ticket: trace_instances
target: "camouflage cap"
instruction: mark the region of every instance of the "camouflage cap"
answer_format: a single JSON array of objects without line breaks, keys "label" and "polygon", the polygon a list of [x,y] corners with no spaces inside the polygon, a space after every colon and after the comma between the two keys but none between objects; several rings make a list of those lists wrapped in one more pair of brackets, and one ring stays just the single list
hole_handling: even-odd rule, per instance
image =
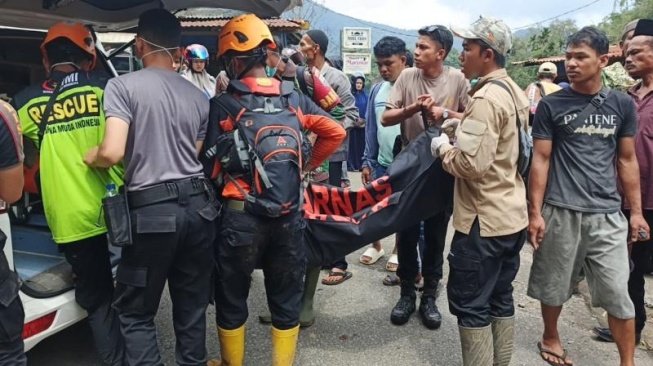
[{"label": "camouflage cap", "polygon": [[485,17],[481,16],[478,20],[473,23],[467,29],[451,27],[451,31],[458,37],[466,39],[478,39],[483,41],[489,45],[494,51],[505,57],[509,54],[512,48],[512,33],[510,29],[502,20],[490,17]]}]

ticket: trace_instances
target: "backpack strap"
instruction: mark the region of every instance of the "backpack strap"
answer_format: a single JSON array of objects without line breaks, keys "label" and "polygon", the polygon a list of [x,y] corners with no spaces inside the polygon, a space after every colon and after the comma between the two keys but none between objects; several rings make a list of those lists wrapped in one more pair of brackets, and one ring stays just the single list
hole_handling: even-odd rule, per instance
[{"label": "backpack strap", "polygon": [[[274,187],[268,177],[258,156],[248,142],[245,134],[238,120],[239,115],[246,109],[231,93],[223,93],[216,98],[216,102],[222,107],[233,120],[236,130],[234,133],[234,138],[236,146],[238,150],[238,155],[241,160],[249,160],[258,172],[266,188],[269,189]],[[240,188],[241,188],[234,180],[233,182]]]},{"label": "backpack strap", "polygon": [[[502,81],[496,80],[491,80],[490,83],[498,86],[507,91],[513,100],[513,104],[515,108],[517,125],[520,130],[524,127],[521,126],[523,125],[517,107],[515,99],[512,92],[508,86],[504,83]],[[523,132],[527,132],[525,128]]]},{"label": "backpack strap", "polygon": [[592,99],[588,105],[572,120],[568,123],[563,125],[563,129],[568,135],[572,135],[579,126],[579,124],[583,123],[590,115],[603,105],[608,98],[611,92],[611,88],[603,87],[601,91],[596,95]]},{"label": "backpack strap", "polygon": [[288,98],[295,90],[295,86],[293,82],[288,80],[282,80],[280,90],[280,96]]},{"label": "backpack strap", "polygon": [[544,87],[542,83],[538,82],[535,83],[535,84],[539,90],[542,98],[543,97],[546,96],[546,92]]},{"label": "backpack strap", "polygon": [[299,87],[303,94],[307,95],[311,95],[310,94],[306,80],[305,76],[306,68],[305,66],[299,66],[297,67],[296,76]]}]

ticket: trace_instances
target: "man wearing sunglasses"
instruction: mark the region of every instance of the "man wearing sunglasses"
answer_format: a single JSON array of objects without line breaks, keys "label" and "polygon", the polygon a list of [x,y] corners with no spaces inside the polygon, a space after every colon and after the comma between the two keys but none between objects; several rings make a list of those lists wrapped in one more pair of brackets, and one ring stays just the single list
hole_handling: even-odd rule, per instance
[{"label": "man wearing sunglasses", "polygon": [[[445,26],[434,25],[420,29],[414,53],[414,68],[404,69],[396,81],[386,103],[386,109],[382,116],[382,125],[387,127],[400,124],[403,146],[407,145],[424,131],[423,117],[432,122],[440,123],[447,119],[460,117],[469,99],[468,92],[469,88],[467,80],[459,70],[444,65],[444,61],[453,46],[453,35]],[[441,315],[435,303],[439,282],[442,277],[443,256],[447,227],[450,214],[443,212],[424,221],[425,251],[422,260],[422,273],[424,280],[424,290],[419,309],[423,324],[430,329],[439,329],[442,320]],[[398,233],[397,245],[399,266],[396,274],[401,280],[401,298],[390,314],[392,323],[398,325],[404,325],[416,309],[415,303],[416,297],[414,281],[419,272],[417,253],[417,244],[420,234],[420,222]]]}]

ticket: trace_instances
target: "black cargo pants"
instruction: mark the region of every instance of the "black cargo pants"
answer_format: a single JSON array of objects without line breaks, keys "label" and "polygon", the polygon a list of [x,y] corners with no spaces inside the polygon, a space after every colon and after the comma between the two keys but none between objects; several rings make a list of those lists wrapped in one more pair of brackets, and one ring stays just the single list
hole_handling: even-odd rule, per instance
[{"label": "black cargo pants", "polygon": [[121,262],[118,268],[115,307],[118,311],[126,349],[125,360],[126,365],[163,365],[157,346],[155,320],[162,292],[167,279],[173,310],[173,323],[176,339],[176,365],[206,365],[207,352],[205,347],[206,329],[205,313],[211,296],[211,283],[214,266],[213,259],[213,247],[215,232],[215,220],[218,215],[215,199],[208,194],[189,195],[190,186],[177,184],[180,197],[176,200],[131,209],[133,245],[123,248]]},{"label": "black cargo pants", "polygon": [[118,315],[111,305],[114,293],[114,284],[107,238],[105,234],[61,245],[60,246],[75,275],[75,300],[88,314],[88,319],[101,365],[122,366],[124,355],[124,344],[120,330]]},{"label": "black cargo pants", "polygon": [[217,270],[215,286],[216,316],[217,325],[221,328],[231,330],[241,327],[248,318],[247,300],[249,292],[252,272],[256,268],[263,268],[266,292],[273,325],[276,329],[285,330],[296,327],[299,323],[299,314],[301,309],[306,263],[303,239],[304,222],[301,212],[280,218],[266,218],[256,217],[244,211],[230,208],[228,203],[224,208],[217,240],[216,253]]},{"label": "black cargo pants", "polygon": [[526,230],[522,230],[514,234],[495,237],[481,237],[478,218],[476,218],[468,235],[456,231],[448,258],[450,269],[447,289],[450,312],[457,317],[459,326],[471,328],[480,328],[490,325],[492,317],[510,317],[514,315],[513,289],[512,283],[520,267],[520,257],[519,253],[526,239]]},{"label": "black cargo pants", "polygon": [[[422,273],[424,280],[424,295],[436,296],[438,282],[443,278],[443,254],[445,246],[446,236],[450,214],[446,210],[424,221],[424,247],[422,253]],[[418,253],[418,243],[421,231],[420,226],[421,222],[414,225],[403,230],[398,233],[397,248],[399,265],[397,271],[397,275],[401,281],[401,295],[415,297],[415,279],[419,272]]]},{"label": "black cargo pants", "polygon": [[6,239],[5,235],[0,229],[0,365],[15,366],[26,366],[26,360],[22,335],[24,323],[24,312],[22,302],[19,296],[19,289],[18,276],[9,268],[8,263],[3,251]]}]

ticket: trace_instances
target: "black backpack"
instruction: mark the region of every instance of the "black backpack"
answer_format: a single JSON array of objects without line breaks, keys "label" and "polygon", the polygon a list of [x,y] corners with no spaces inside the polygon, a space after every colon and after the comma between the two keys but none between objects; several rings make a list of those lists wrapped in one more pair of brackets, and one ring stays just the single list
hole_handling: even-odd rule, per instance
[{"label": "black backpack", "polygon": [[[290,82],[282,82],[279,95],[263,95],[255,94],[244,84],[238,80],[230,82],[230,93],[224,93],[217,97],[217,102],[231,118],[235,127],[233,131],[226,131],[218,142],[218,158],[222,164],[226,178],[234,184],[245,198],[245,209],[255,215],[275,218],[298,212],[303,208],[303,180],[302,169],[308,158],[306,148],[307,141],[304,137],[302,124],[296,112],[289,104],[289,96],[293,93],[294,87]],[[236,178],[242,178],[251,185],[250,193],[238,184]],[[238,98],[233,95],[234,91]]]}]

